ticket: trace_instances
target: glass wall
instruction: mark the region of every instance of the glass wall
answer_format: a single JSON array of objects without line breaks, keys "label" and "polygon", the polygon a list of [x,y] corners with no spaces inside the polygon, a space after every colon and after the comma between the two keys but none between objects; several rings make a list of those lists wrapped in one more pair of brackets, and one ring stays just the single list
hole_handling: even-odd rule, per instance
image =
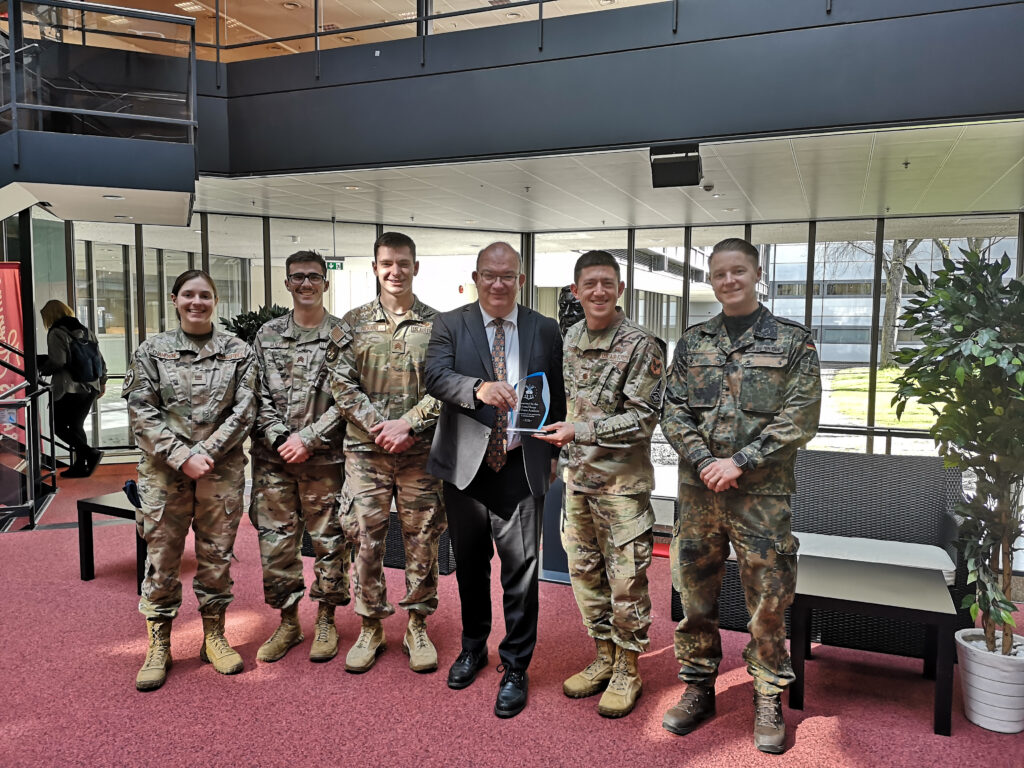
[{"label": "glass wall", "polygon": [[625,292],[619,303],[621,307],[626,308],[626,292],[630,291],[627,269],[627,230],[606,231],[558,232],[535,235],[534,254],[534,279],[535,285],[534,308],[547,316],[558,319],[558,299],[561,288],[572,284],[575,261],[584,253],[591,250],[604,250],[610,252],[619,263],[622,278],[626,285]]}]

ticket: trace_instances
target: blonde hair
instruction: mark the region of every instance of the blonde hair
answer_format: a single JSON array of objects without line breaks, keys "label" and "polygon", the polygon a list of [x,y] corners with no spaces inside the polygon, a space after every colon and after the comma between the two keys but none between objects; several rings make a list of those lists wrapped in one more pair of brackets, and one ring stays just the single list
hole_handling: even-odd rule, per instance
[{"label": "blonde hair", "polygon": [[59,300],[54,299],[47,302],[42,308],[40,312],[45,328],[50,329],[61,317],[74,317],[74,313],[69,306]]}]

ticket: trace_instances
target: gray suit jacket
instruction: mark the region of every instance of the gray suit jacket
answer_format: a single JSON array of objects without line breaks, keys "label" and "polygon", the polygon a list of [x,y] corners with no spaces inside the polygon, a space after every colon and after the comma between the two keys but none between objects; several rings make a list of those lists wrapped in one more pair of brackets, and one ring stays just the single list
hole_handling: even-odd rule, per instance
[{"label": "gray suit jacket", "polygon": [[[443,403],[427,465],[427,472],[464,490],[472,481],[481,466],[495,418],[495,409],[474,400],[473,389],[478,380],[495,381],[490,350],[479,304],[475,302],[435,316],[425,364],[426,390]],[[556,321],[520,305],[518,317],[520,378],[540,370],[547,374],[551,396],[550,410],[547,423],[563,420],[566,412],[565,393],[562,371],[562,341]],[[522,442],[526,476],[533,496],[542,496],[548,490],[551,458],[557,458],[558,448],[525,435]]]}]

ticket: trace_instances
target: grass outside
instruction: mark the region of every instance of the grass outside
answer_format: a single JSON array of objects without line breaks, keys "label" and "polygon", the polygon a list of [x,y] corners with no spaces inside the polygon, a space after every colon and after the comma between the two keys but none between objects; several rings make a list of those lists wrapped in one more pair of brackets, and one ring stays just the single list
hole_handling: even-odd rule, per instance
[{"label": "grass outside", "polygon": [[[896,391],[894,380],[902,372],[898,367],[878,370],[876,397],[876,426],[912,429],[929,429],[936,419],[929,409],[913,398],[908,403],[900,420],[896,418],[895,406],[891,405],[892,398]],[[869,370],[866,366],[837,370],[832,380],[832,389],[829,395],[833,407],[855,423],[863,423],[867,412]]]}]

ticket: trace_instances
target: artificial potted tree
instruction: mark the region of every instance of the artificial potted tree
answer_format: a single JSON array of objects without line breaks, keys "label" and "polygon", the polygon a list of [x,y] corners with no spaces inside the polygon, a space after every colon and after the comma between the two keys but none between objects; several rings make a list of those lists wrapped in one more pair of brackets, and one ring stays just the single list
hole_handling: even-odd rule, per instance
[{"label": "artificial potted tree", "polygon": [[1022,485],[1024,470],[1024,282],[1005,279],[1011,265],[1010,258],[987,259],[975,251],[963,251],[962,261],[943,258],[943,267],[931,279],[918,268],[906,268],[907,281],[915,292],[903,315],[904,327],[914,332],[922,346],[898,351],[897,361],[906,366],[896,381],[897,392],[893,400],[899,418],[911,397],[930,407],[937,418],[930,431],[947,465],[971,471],[977,476],[976,492],[958,506],[959,528],[958,545],[968,567],[968,582],[976,585],[975,593],[965,596],[962,608],[969,608],[975,622],[981,616],[981,628],[960,629],[956,636],[967,719],[991,730],[1015,734],[1024,729],[1024,637],[1013,634],[1012,565],[1014,543],[1022,536]]}]

